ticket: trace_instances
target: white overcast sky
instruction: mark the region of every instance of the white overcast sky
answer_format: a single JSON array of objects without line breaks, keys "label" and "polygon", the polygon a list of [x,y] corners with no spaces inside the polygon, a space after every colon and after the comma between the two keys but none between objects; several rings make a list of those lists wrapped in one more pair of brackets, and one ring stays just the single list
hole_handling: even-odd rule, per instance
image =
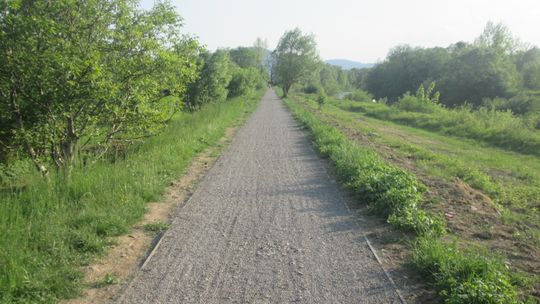
[{"label": "white overcast sky", "polygon": [[[488,21],[503,22],[523,41],[540,47],[540,0],[455,0],[451,1],[433,0],[336,0],[329,1],[309,0],[171,0],[184,20],[185,24],[184,31],[198,37],[202,44],[213,50],[219,47],[251,46],[257,37],[267,39],[270,50],[275,47],[280,37],[286,31],[298,26],[302,31],[314,33],[320,54],[323,59],[342,58],[364,62],[374,62],[384,59],[389,49],[399,44],[407,44],[426,47],[439,46],[445,47],[458,41],[471,41],[480,34]],[[150,7],[155,0],[142,0],[143,7]]]}]

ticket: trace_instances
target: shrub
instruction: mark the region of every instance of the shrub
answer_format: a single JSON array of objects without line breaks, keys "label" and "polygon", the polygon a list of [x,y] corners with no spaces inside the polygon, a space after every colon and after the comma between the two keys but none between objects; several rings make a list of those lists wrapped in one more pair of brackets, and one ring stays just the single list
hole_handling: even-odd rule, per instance
[{"label": "shrub", "polygon": [[325,94],[324,88],[321,85],[317,84],[310,84],[305,87],[304,86],[303,92],[307,94]]},{"label": "shrub", "polygon": [[373,96],[369,93],[365,91],[361,90],[355,90],[355,91],[348,95],[346,98],[350,100],[361,102],[372,102],[373,98]]},{"label": "shrub", "polygon": [[231,80],[227,86],[228,92],[228,98],[232,98],[244,95],[250,95],[259,87],[263,80],[261,75],[257,69],[253,68],[236,68],[233,72]]},{"label": "shrub", "polygon": [[319,108],[322,108],[326,102],[327,100],[327,96],[323,94],[320,94],[317,98],[317,103],[319,106]]},{"label": "shrub", "polygon": [[485,99],[483,102],[484,106],[498,110],[503,111],[510,110],[513,114],[524,115],[531,113],[536,113],[540,112],[540,91],[524,91],[526,92],[521,92],[515,96],[509,99],[503,98]]},{"label": "shrub", "polygon": [[423,113],[433,113],[438,111],[441,107],[437,104],[429,100],[422,99],[416,96],[411,95],[407,93],[402,97],[401,97],[395,105],[398,108],[404,111],[416,112]]}]

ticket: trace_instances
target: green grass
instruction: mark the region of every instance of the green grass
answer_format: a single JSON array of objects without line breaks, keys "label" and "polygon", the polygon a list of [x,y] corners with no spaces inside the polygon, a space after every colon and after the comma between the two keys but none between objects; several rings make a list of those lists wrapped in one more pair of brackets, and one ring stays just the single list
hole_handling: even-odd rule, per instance
[{"label": "green grass", "polygon": [[166,223],[159,221],[157,222],[155,222],[144,225],[143,229],[144,229],[145,232],[153,234],[157,234],[161,233],[165,231],[169,228],[170,225]]},{"label": "green grass", "polygon": [[132,225],[142,217],[146,210],[146,203],[160,198],[169,182],[181,175],[195,155],[216,142],[223,136],[226,129],[236,124],[254,109],[263,92],[258,92],[253,98],[242,97],[222,103],[211,104],[194,113],[179,113],[164,132],[131,149],[126,158],[115,163],[101,162],[82,168],[75,168],[68,183],[54,174],[47,181],[36,174],[28,174],[11,187],[2,188],[0,216],[0,303],[52,303],[59,299],[77,296],[82,288],[82,275],[79,268],[105,252],[111,244],[111,237],[126,233]]},{"label": "green grass", "polygon": [[491,254],[485,250],[477,248],[465,251],[459,249],[456,243],[448,244],[432,238],[420,237],[414,243],[411,264],[421,275],[433,281],[445,303],[450,304],[473,303],[507,304],[518,303],[516,285],[520,283],[520,279],[512,276],[502,259]]},{"label": "green grass", "polygon": [[[305,125],[312,135],[314,143],[321,153],[329,158],[342,182],[348,188],[355,193],[361,202],[375,209],[377,214],[387,217],[390,224],[399,229],[415,230],[419,236],[412,245],[413,255],[411,263],[416,269],[436,286],[444,303],[518,303],[517,285],[521,283],[499,257],[493,256],[480,248],[471,248],[465,251],[458,249],[457,243],[451,244],[443,243],[439,238],[443,228],[442,221],[422,210],[422,186],[410,172],[396,167],[381,158],[372,148],[360,145],[355,141],[350,139],[334,126],[340,123],[354,125],[358,118],[339,120],[347,116],[337,116],[338,119],[329,119],[335,110],[339,113],[344,111],[330,105],[324,107],[318,112],[315,102],[293,97],[284,100],[297,119]],[[436,159],[433,152],[418,150],[413,146],[409,146],[400,151],[408,149],[407,153],[413,153],[423,159],[429,160]],[[376,138],[380,138],[375,129],[363,130],[364,134]],[[475,179],[489,183],[482,175]],[[481,174],[475,171],[469,175]]]},{"label": "green grass", "polygon": [[120,279],[116,276],[114,274],[108,273],[103,277],[103,279],[102,280],[98,282],[95,286],[97,288],[102,288],[109,285],[115,285],[120,283]]},{"label": "green grass", "polygon": [[345,100],[335,104],[344,110],[361,112],[368,116],[394,122],[443,134],[480,141],[489,145],[513,151],[535,155],[540,155],[540,131],[527,120],[508,111],[500,111],[483,108],[475,110],[466,107],[453,109],[447,109],[432,103],[423,102],[411,96],[406,96],[394,105],[390,106],[383,103],[359,102]]}]

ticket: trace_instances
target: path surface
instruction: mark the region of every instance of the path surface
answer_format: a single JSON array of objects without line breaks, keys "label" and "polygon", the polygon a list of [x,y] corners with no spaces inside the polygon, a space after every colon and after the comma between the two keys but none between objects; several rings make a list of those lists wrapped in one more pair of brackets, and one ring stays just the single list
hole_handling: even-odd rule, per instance
[{"label": "path surface", "polygon": [[268,91],[258,108],[244,127],[239,130],[231,145],[199,185],[189,202],[181,209],[153,255],[123,292],[119,303],[400,303],[398,296],[368,246],[357,223],[358,218],[352,215],[345,205],[345,195],[327,174],[324,163],[316,154],[299,126],[273,91]]}]

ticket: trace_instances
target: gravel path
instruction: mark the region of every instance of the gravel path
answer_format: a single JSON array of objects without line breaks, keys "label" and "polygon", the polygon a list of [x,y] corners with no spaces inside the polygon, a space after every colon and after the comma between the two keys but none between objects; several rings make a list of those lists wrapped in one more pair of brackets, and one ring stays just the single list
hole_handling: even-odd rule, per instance
[{"label": "gravel path", "polygon": [[230,146],[200,184],[190,200],[179,212],[154,253],[122,294],[119,303],[400,303],[396,292],[369,248],[357,223],[358,217],[353,216],[346,206],[344,193],[328,175],[323,162],[314,151],[305,134],[273,91],[269,90],[245,126],[239,130]]}]

